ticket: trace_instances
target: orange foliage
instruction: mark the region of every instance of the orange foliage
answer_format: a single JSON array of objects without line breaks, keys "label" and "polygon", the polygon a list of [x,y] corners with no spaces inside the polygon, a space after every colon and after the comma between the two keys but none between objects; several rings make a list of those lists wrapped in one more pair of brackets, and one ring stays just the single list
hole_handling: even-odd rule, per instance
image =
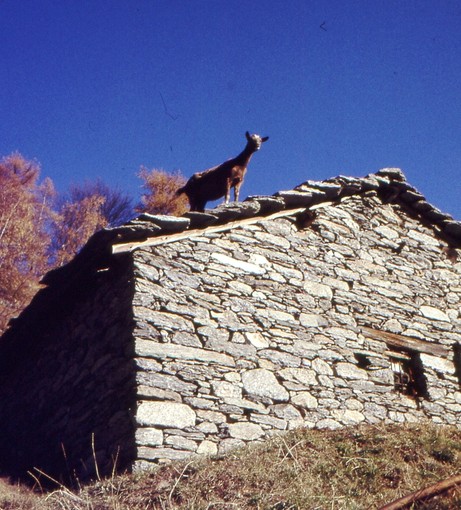
[{"label": "orange foliage", "polygon": [[48,179],[38,185],[40,170],[39,164],[27,160],[16,152],[0,161],[0,332],[6,327],[9,318],[15,315],[28,303],[39,287],[39,278],[47,270],[49,238],[47,230],[53,215],[50,206],[55,194],[52,182]]},{"label": "orange foliage", "polygon": [[53,255],[55,265],[59,266],[69,262],[86,242],[93,233],[107,225],[107,221],[101,212],[106,198],[96,194],[81,198],[80,200],[65,202],[61,208],[56,222],[53,227],[53,237],[52,242],[54,254]]},{"label": "orange foliage", "polygon": [[186,195],[176,196],[176,190],[185,184],[186,180],[180,171],[169,173],[160,169],[155,169],[149,170],[142,166],[138,175],[144,181],[143,188],[145,191],[141,198],[141,204],[136,208],[140,212],[145,212],[153,214],[162,214],[178,216],[184,214],[187,210],[187,199]]}]

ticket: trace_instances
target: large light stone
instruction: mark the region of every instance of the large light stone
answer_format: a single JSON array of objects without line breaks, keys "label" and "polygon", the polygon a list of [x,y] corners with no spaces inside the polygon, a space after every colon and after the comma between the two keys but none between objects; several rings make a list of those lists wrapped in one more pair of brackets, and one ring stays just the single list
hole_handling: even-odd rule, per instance
[{"label": "large light stone", "polygon": [[269,347],[269,342],[265,339],[261,333],[257,332],[245,332],[244,335],[247,340],[257,349],[264,349],[268,347]]},{"label": "large light stone", "polygon": [[155,446],[163,444],[163,432],[158,429],[150,427],[143,427],[137,429],[135,435],[136,444],[140,445],[151,446]]},{"label": "large light stone", "polygon": [[435,320],[442,321],[450,322],[450,319],[446,313],[441,310],[438,309],[431,306],[426,306],[422,305],[420,309],[424,317]]},{"label": "large light stone", "polygon": [[318,409],[318,403],[317,399],[308,392],[307,391],[303,391],[294,396],[291,401],[294,404],[307,409]]},{"label": "large light stone", "polygon": [[350,363],[345,363],[341,362],[337,363],[335,367],[337,375],[346,379],[364,379],[362,380],[368,379],[368,375],[367,375],[366,371]]},{"label": "large light stone", "polygon": [[151,427],[155,426],[166,427],[183,428],[195,425],[196,415],[194,411],[187,405],[174,402],[142,402],[137,409],[136,420],[139,425]]},{"label": "large light stone", "polygon": [[261,275],[265,273],[266,269],[256,264],[249,262],[247,262],[230,257],[221,253],[212,253],[212,258],[218,263],[231,268],[239,270],[246,273]]},{"label": "large light stone", "polygon": [[316,385],[317,383],[316,373],[314,370],[303,368],[285,368],[279,371],[281,377],[285,380],[300,383],[306,385]]},{"label": "large light stone", "polygon": [[398,239],[400,235],[397,231],[385,225],[384,226],[380,226],[376,228],[375,227],[375,231],[379,233],[382,236],[386,238],[391,240]]},{"label": "large light stone", "polygon": [[332,430],[341,428],[343,426],[338,422],[330,418],[326,418],[321,420],[320,420],[316,423],[316,427],[320,429],[326,428],[327,429],[332,429]]},{"label": "large light stone", "polygon": [[259,438],[264,435],[264,431],[260,425],[252,423],[242,422],[239,422],[229,425],[229,435],[233,438],[244,440],[254,440]]},{"label": "large light stone", "polygon": [[191,439],[185,437],[179,436],[169,436],[164,441],[165,445],[169,445],[175,449],[183,450],[196,451],[197,449],[197,443]]},{"label": "large light stone", "polygon": [[280,418],[289,421],[295,420],[301,418],[301,414],[293,405],[289,404],[279,404],[272,406],[272,410],[278,418]]},{"label": "large light stone", "polygon": [[454,364],[449,360],[422,353],[420,355],[423,365],[431,368],[438,372],[449,374],[454,374],[455,370]]},{"label": "large light stone", "polygon": [[306,313],[301,313],[299,319],[302,326],[307,327],[317,327],[328,326],[328,320],[323,316],[318,314]]},{"label": "large light stone", "polygon": [[289,395],[286,389],[279,384],[273,373],[265,369],[255,369],[243,373],[242,376],[243,387],[246,392],[251,395],[268,398],[281,401],[286,401],[289,399]]},{"label": "large light stone", "polygon": [[138,459],[144,460],[156,461],[161,460],[176,461],[180,461],[186,459],[192,455],[190,451],[178,450],[171,448],[153,448],[145,446],[142,446],[137,449],[137,453]]},{"label": "large light stone", "polygon": [[185,331],[193,333],[194,331],[194,325],[190,320],[186,319],[180,315],[174,313],[158,311],[142,306],[135,306],[134,309],[136,318],[141,321],[145,321],[155,327],[167,329]]},{"label": "large light stone", "polygon": [[214,394],[224,400],[231,398],[241,398],[242,394],[242,390],[236,385],[230,382],[224,381],[217,381],[212,383]]},{"label": "large light stone", "polygon": [[305,291],[310,295],[317,297],[331,300],[333,296],[332,290],[329,286],[316,282],[306,281],[303,286]]},{"label": "large light stone", "polygon": [[328,363],[321,359],[321,358],[317,358],[312,361],[312,368],[317,374],[331,376],[329,375],[333,375],[333,371]]},{"label": "large light stone", "polygon": [[197,449],[197,454],[204,455],[216,455],[218,451],[217,444],[209,440],[205,440],[200,443],[200,444]]},{"label": "large light stone", "polygon": [[348,409],[344,410],[332,410],[331,412],[332,416],[335,420],[339,421],[345,425],[351,425],[360,423],[365,420],[365,416],[360,412],[356,410],[351,410]]}]

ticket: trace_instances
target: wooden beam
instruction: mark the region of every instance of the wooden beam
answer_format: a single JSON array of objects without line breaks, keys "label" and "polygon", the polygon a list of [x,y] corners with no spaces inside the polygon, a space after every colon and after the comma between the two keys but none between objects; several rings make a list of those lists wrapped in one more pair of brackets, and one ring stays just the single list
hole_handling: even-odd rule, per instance
[{"label": "wooden beam", "polygon": [[143,247],[160,245],[183,240],[193,237],[205,235],[209,233],[215,233],[227,231],[240,226],[249,225],[268,220],[289,216],[293,216],[307,210],[314,210],[324,208],[353,198],[348,196],[334,201],[327,201],[309,206],[302,207],[280,211],[267,216],[256,216],[240,220],[236,220],[222,225],[208,227],[202,229],[186,230],[182,232],[150,237],[144,241],[115,244],[112,247],[112,253],[115,254],[130,252]]},{"label": "wooden beam", "polygon": [[406,350],[414,351],[435,356],[439,356],[447,358],[449,354],[449,348],[442,345],[417,338],[388,332],[367,327],[361,325],[361,331],[364,336],[376,340],[385,342],[388,346],[395,347]]},{"label": "wooden beam", "polygon": [[186,230],[182,232],[150,237],[145,241],[115,244],[112,248],[112,253],[115,254],[126,252],[130,252],[136,249],[144,247],[160,245],[183,240],[193,237],[202,236],[211,233],[215,233],[227,231],[240,226],[250,225],[259,222],[288,216],[292,216],[304,211],[306,207],[299,208],[281,211],[267,216],[258,216],[234,221],[221,225],[208,227],[201,229]]},{"label": "wooden beam", "polygon": [[383,506],[378,510],[402,510],[411,506],[413,509],[413,504],[419,501],[427,500],[447,491],[453,488],[461,486],[461,475],[458,474],[428,487],[416,491],[410,494]]}]

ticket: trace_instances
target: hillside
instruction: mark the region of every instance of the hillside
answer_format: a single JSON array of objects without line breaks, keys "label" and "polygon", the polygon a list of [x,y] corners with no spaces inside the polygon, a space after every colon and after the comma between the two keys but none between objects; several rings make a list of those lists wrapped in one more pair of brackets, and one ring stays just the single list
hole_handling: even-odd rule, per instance
[{"label": "hillside", "polygon": [[[277,510],[326,509],[333,510],[378,508],[400,497],[461,473],[461,430],[439,426],[429,425],[385,425],[356,427],[342,430],[299,430],[275,437],[271,441],[210,459],[171,464],[143,474],[115,476],[108,480],[102,480],[73,492],[63,487],[46,494],[37,483],[34,492],[22,486],[11,486],[4,481],[0,483],[0,509],[5,510],[102,510],[195,509],[268,509]],[[417,509],[452,510],[461,508],[461,487],[410,508]]]}]

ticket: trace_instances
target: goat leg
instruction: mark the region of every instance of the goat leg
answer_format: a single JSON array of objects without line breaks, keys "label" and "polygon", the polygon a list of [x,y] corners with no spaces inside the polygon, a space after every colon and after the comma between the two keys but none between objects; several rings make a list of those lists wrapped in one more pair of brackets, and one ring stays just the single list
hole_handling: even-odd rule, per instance
[{"label": "goat leg", "polygon": [[231,183],[229,179],[227,179],[226,184],[225,202],[225,204],[228,204],[230,200],[230,197]]},{"label": "goat leg", "polygon": [[234,187],[234,198],[235,202],[238,202],[239,200],[239,194],[241,183],[242,182],[238,182]]}]

